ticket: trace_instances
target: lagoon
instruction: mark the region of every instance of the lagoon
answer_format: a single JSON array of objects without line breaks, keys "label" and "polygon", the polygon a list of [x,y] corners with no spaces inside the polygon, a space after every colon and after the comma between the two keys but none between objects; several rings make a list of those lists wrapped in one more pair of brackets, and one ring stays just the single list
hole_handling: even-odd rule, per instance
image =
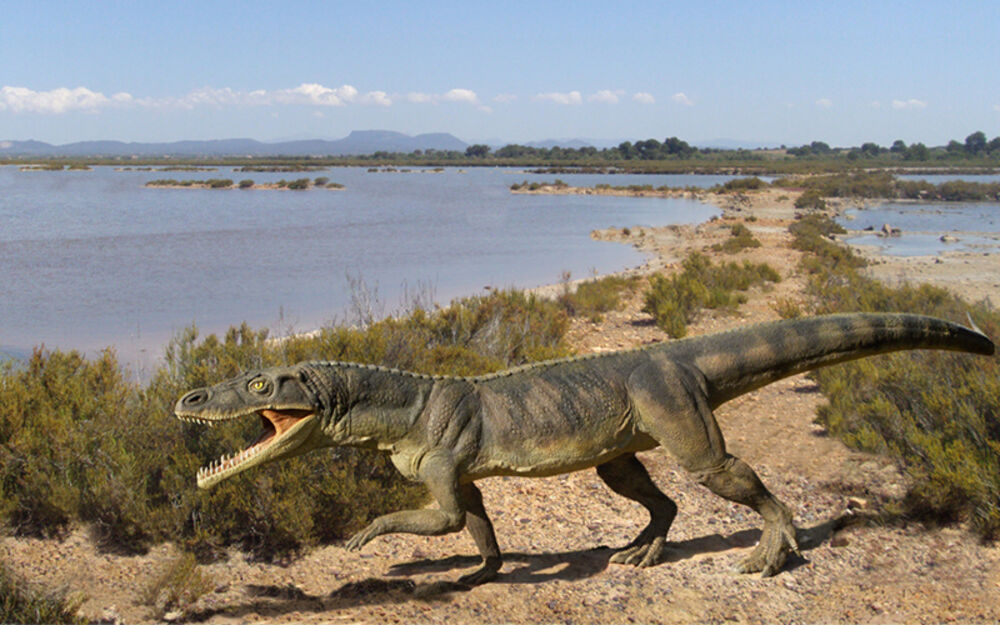
[{"label": "lagoon", "polygon": [[[406,291],[431,291],[439,303],[489,287],[530,287],[558,281],[565,270],[578,277],[621,270],[642,263],[640,253],[625,245],[591,240],[589,233],[598,228],[702,222],[719,211],[696,200],[594,196],[539,196],[511,194],[508,189],[513,182],[553,180],[553,176],[499,168],[446,169],[443,173],[370,173],[362,168],[339,168],[307,173],[242,173],[223,166],[214,172],[117,171],[109,166],[86,171],[26,171],[0,166],[0,352],[24,356],[36,345],[93,352],[113,345],[123,361],[140,374],[155,367],[170,337],[193,323],[203,332],[219,332],[242,321],[280,333],[308,330],[349,315],[351,275],[376,290],[388,313],[402,304]],[[166,177],[181,179],[228,178],[268,182],[321,175],[346,186],[344,191],[213,190],[145,188],[145,181]],[[658,175],[641,177],[641,184],[708,187],[733,177]],[[628,176],[603,176],[591,183],[632,184]],[[560,175],[566,181],[577,185],[576,175]]]}]

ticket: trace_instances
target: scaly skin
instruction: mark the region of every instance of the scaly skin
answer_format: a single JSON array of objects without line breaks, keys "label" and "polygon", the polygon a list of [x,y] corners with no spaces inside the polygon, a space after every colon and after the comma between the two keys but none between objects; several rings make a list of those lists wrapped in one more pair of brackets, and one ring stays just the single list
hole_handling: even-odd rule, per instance
[{"label": "scaly skin", "polygon": [[385,450],[403,475],[426,484],[440,508],[401,511],[381,516],[345,543],[348,549],[357,550],[379,535],[402,532],[435,536],[468,528],[484,561],[482,567],[458,581],[472,585],[494,580],[503,562],[494,531],[474,481],[495,475],[546,476],[593,467],[612,490],[647,507],[651,519],[636,539],[612,557],[613,562],[645,567],[660,562],[677,506],[654,485],[635,453],[662,445],[701,483],[720,496],[751,507],[765,519],[761,542],[736,569],[770,576],[781,570],[789,553],[798,550],[791,511],[768,491],[751,468],[728,452],[712,411],[726,401],[775,380],[818,367],[888,351],[927,348],[993,354],[993,342],[977,331],[926,316],[855,314],[776,322],[625,351],[544,362],[480,377],[427,376],[372,366],[333,362],[313,362],[249,373],[215,386],[189,392],[178,401],[175,411],[180,418],[202,422],[222,421],[257,414],[265,425],[265,435],[243,453],[199,472],[198,485],[205,488],[251,467],[321,447],[347,445]]}]

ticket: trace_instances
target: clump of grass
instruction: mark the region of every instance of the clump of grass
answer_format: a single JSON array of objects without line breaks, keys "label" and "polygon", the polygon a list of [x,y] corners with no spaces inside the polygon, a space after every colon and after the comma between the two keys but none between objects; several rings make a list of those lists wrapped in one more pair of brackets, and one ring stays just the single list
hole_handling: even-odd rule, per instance
[{"label": "clump of grass", "polygon": [[64,592],[43,592],[29,585],[22,579],[9,570],[4,564],[0,562],[0,623],[24,623],[81,624],[86,621],[77,612],[84,599],[80,596],[70,597]]},{"label": "clump of grass", "polygon": [[693,321],[701,308],[734,309],[745,300],[745,295],[736,291],[744,291],[755,285],[780,281],[780,275],[772,267],[763,263],[757,264],[745,261],[741,264],[730,262],[714,265],[706,255],[695,252],[682,262],[683,272],[667,277],[658,274],[652,278],[645,299],[644,311],[652,315],[657,325],[672,337],[683,337],[686,333],[687,325]]},{"label": "clump of grass", "polygon": [[182,553],[168,563],[160,573],[147,586],[144,593],[144,602],[154,608],[160,618],[172,611],[186,611],[202,597],[213,589],[213,582],[201,570],[194,556],[189,553]]},{"label": "clump of grass", "polygon": [[[913,351],[860,360],[817,371],[813,374],[829,403],[818,411],[818,420],[852,447],[893,457],[908,477],[909,491],[900,506],[906,516],[933,524],[963,521],[983,539],[1000,539],[1000,359],[937,351]],[[926,285],[891,287],[861,274],[849,251],[825,240],[821,246],[807,240],[831,226],[824,221],[802,225],[796,237],[808,242],[809,292],[819,313],[864,311],[869,312],[900,311],[930,315],[962,322],[970,312],[989,337],[1000,337],[1000,313],[985,304],[973,305],[942,289]]]},{"label": "clump of grass", "polygon": [[575,290],[570,291],[568,283],[557,300],[569,316],[584,316],[596,323],[602,320],[604,314],[621,307],[623,293],[634,290],[639,282],[639,278],[635,276],[626,277],[622,276],[608,276],[596,279],[584,281],[577,285]]},{"label": "clump of grass", "polygon": [[712,245],[713,250],[731,254],[736,253],[745,249],[761,247],[760,241],[754,237],[750,230],[742,223],[737,223],[730,226],[730,237],[722,243]]},{"label": "clump of grass", "polygon": [[801,303],[791,298],[781,298],[772,303],[772,309],[783,319],[792,319],[801,317],[804,313]]}]

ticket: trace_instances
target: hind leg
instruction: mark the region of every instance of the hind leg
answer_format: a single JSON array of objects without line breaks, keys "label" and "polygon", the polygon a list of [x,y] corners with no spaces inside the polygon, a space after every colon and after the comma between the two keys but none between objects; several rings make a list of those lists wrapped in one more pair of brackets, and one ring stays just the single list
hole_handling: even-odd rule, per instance
[{"label": "hind leg", "polygon": [[764,526],[761,541],[752,553],[737,568],[741,573],[759,572],[764,576],[774,575],[781,569],[790,551],[797,551],[796,532],[789,509],[769,492],[751,468],[741,460],[727,453],[722,435],[707,400],[706,384],[700,372],[667,362],[656,365],[651,364],[634,371],[629,380],[629,393],[638,411],[640,426],[676,457],[682,466],[700,482],[721,497],[750,507],[764,518]]},{"label": "hind leg", "polygon": [[650,521],[640,534],[630,543],[611,557],[612,562],[635,565],[641,568],[658,564],[666,544],[666,534],[677,513],[677,506],[671,499],[661,492],[653,482],[642,463],[632,454],[625,454],[596,467],[597,473],[608,486],[616,493],[639,503],[649,511]]},{"label": "hind leg", "polygon": [[790,551],[799,552],[791,511],[767,490],[754,471],[739,458],[726,454],[722,462],[709,469],[695,472],[696,479],[715,493],[729,500],[751,507],[764,518],[764,526],[760,542],[751,554],[736,567],[740,573],[760,572],[763,577],[771,576],[780,571]]},{"label": "hind leg", "polygon": [[474,572],[461,577],[457,582],[471,586],[481,584],[495,579],[502,565],[502,558],[492,524],[483,505],[481,492],[472,482],[460,486],[460,496],[466,511],[466,528],[473,538],[483,560],[482,566]]}]

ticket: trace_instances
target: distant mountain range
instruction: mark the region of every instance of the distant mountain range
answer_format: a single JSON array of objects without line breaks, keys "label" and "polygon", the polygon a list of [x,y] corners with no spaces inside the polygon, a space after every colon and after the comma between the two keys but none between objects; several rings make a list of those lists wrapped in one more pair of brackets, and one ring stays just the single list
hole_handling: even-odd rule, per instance
[{"label": "distant mountain range", "polygon": [[[155,143],[108,141],[88,141],[57,145],[36,141],[0,141],[0,157],[127,157],[134,156],[147,157],[252,156],[333,156],[366,155],[381,151],[408,153],[419,150],[465,151],[469,144],[448,133],[429,133],[412,136],[393,131],[381,130],[352,131],[347,137],[336,140],[309,139],[272,142],[262,142],[252,139],[195,140]],[[523,145],[541,148],[561,147],[578,149],[589,145],[599,148],[618,146],[623,140],[553,139],[529,142]],[[696,142],[695,146],[728,149],[752,149],[768,144],[724,139]],[[496,148],[508,145],[497,138],[483,142]]]},{"label": "distant mountain range", "polygon": [[142,156],[146,157],[167,156],[333,156],[370,154],[380,151],[409,153],[418,150],[465,150],[469,145],[448,133],[431,133],[412,136],[392,131],[371,130],[351,132],[347,137],[337,140],[303,140],[266,143],[250,139],[236,139],[150,143],[110,141],[88,141],[57,145],[36,141],[0,141],[0,156]]}]

